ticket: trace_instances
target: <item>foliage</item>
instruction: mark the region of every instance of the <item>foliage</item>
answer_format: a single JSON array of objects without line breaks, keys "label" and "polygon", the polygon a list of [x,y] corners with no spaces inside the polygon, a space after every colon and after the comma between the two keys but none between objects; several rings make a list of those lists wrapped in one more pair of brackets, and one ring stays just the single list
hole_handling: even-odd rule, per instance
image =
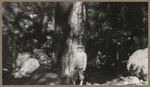
[{"label": "foliage", "polygon": [[11,63],[11,62],[15,61],[19,52],[29,52],[27,51],[33,52],[33,49],[36,48],[40,48],[47,39],[46,36],[48,35],[52,36],[51,32],[54,31],[54,11],[55,3],[50,2],[52,3],[36,2],[14,2],[10,3],[8,2],[4,2],[2,5],[2,16],[3,24],[2,28],[3,34],[3,43],[5,48],[3,49],[5,53],[4,53],[3,57],[7,56],[8,52],[11,53],[2,61],[6,62],[10,62],[7,66],[12,66]]},{"label": "foliage", "polygon": [[[102,52],[102,54],[106,55],[107,60],[106,65],[110,66],[114,63],[115,65],[120,66],[123,62],[124,61],[128,60],[129,56],[136,50],[138,49],[147,47],[148,37],[148,27],[147,22],[148,24],[147,17],[147,3],[106,3],[108,2],[100,3],[93,3],[89,2],[85,4],[87,4],[87,8],[88,22],[87,20],[88,26],[86,33],[87,31],[87,54],[89,50],[98,50],[96,51],[95,51],[94,55],[98,55],[97,53],[98,51]],[[90,56],[90,53],[89,55],[90,59],[96,58],[96,56]],[[90,48],[88,50],[88,47],[92,47]],[[119,60],[118,63],[117,60],[118,60]],[[102,63],[101,66],[103,66]],[[119,61],[121,62],[120,64]]]},{"label": "foliage", "polygon": [[[88,56],[88,61],[93,61],[98,63],[98,69],[102,68],[106,68],[112,71],[117,72],[116,68],[120,67],[119,71],[124,72],[125,67],[121,65],[127,64],[124,61],[128,60],[129,56],[136,50],[138,49],[147,47],[148,43],[148,3],[136,2],[129,2],[131,3],[121,2],[116,3],[110,2],[85,2],[87,13],[86,28],[85,32],[86,52]],[[69,9],[57,9],[57,3],[53,2],[12,2],[10,3],[5,1],[2,5],[2,24],[3,24],[2,28],[3,36],[3,67],[13,66],[11,65],[17,57],[18,52],[26,52],[28,51],[33,52],[33,49],[36,48],[40,49],[47,40],[47,36],[49,35],[53,38],[55,43],[52,46],[54,47],[60,45],[59,51],[63,51],[60,42],[67,38],[67,35],[62,36],[62,30],[66,34],[70,33],[66,31],[68,27],[65,23],[69,16],[67,11],[72,11]],[[56,26],[55,21],[62,23],[64,23],[60,26]],[[65,8],[69,7],[72,5],[69,3],[65,3]],[[101,52],[102,54],[100,57],[97,52]],[[61,52],[58,52],[58,56],[62,55]],[[65,12],[68,14],[61,14],[61,12]],[[60,17],[65,17],[60,20],[59,16]],[[57,37],[58,43],[55,42]],[[97,58],[101,63],[94,59],[96,59]],[[56,9],[58,13],[55,13]],[[56,15],[59,18],[55,18]],[[63,26],[65,28],[60,28]],[[53,49],[57,51],[59,50]],[[112,69],[113,66],[113,71]]]}]

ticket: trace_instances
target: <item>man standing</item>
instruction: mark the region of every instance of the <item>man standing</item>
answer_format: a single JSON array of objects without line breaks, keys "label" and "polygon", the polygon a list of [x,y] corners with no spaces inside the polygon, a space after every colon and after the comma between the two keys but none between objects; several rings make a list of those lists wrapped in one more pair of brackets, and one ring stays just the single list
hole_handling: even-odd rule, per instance
[{"label": "man standing", "polygon": [[77,49],[77,53],[75,55],[75,61],[74,65],[75,63],[74,70],[73,81],[73,85],[77,84],[76,83],[77,78],[78,80],[78,77],[79,75],[80,85],[83,85],[84,75],[84,71],[86,70],[87,60],[87,56],[85,52],[84,51],[83,46],[78,46]]}]

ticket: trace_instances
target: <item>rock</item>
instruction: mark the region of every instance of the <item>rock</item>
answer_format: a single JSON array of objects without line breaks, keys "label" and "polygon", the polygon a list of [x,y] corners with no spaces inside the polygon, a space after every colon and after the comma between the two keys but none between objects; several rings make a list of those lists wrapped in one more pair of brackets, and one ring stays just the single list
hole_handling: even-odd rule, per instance
[{"label": "rock", "polygon": [[56,85],[52,82],[50,83],[48,84],[50,85]]},{"label": "rock", "polygon": [[15,72],[14,72],[13,76],[16,78],[28,77],[30,74],[40,67],[40,65],[37,59],[33,58],[29,58],[23,62],[20,68],[20,69]]},{"label": "rock", "polygon": [[31,57],[31,54],[26,52],[22,52],[24,53],[19,53],[16,60],[16,67],[20,67],[22,63],[26,60]]},{"label": "rock", "polygon": [[136,76],[140,79],[145,80],[143,81],[147,81],[148,75],[147,77],[148,73],[148,48],[144,48],[146,49],[141,49],[134,52],[130,57],[127,64],[127,68],[130,74],[134,76]]},{"label": "rock", "polygon": [[101,84],[95,83],[92,85],[99,85]]},{"label": "rock", "polygon": [[126,77],[120,77],[112,80],[105,83],[105,85],[137,85],[141,83],[141,81],[135,76],[128,76]]},{"label": "rock", "polygon": [[32,54],[25,52],[22,53],[18,53],[17,59],[15,61],[16,64],[15,64],[13,68],[14,68],[12,72],[12,75],[15,76],[15,74],[20,74],[15,72],[18,72],[21,67],[21,66],[24,62],[25,61],[32,56],[30,55]]},{"label": "rock", "polygon": [[91,83],[87,82],[86,81],[86,85],[93,85]]},{"label": "rock", "polygon": [[47,75],[46,73],[44,77],[49,78],[53,78],[53,79],[58,77],[59,76],[55,73],[47,73]]},{"label": "rock", "polygon": [[139,84],[140,82],[140,81],[137,77],[133,76],[129,76],[124,79],[124,84]]}]

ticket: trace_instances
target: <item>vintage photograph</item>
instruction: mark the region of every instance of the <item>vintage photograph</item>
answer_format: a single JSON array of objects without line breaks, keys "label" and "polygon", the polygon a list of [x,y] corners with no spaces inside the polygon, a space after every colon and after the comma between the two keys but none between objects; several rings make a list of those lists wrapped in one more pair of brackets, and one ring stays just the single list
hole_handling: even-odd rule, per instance
[{"label": "vintage photograph", "polygon": [[2,2],[2,85],[148,85],[148,2],[83,2],[79,1],[73,2],[40,2]]}]

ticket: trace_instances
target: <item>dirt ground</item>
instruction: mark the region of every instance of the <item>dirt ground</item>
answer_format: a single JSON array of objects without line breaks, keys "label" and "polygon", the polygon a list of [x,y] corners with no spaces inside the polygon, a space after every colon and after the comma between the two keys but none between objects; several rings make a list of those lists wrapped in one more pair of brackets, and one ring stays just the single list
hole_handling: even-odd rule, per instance
[{"label": "dirt ground", "polygon": [[[34,73],[30,76],[32,77],[17,79],[13,78],[10,74],[10,72],[3,72],[3,84],[6,85],[60,85],[60,81],[59,76],[58,74],[53,72],[49,72],[48,70],[44,70],[40,71],[34,71],[37,73]],[[85,73],[85,78],[84,85],[100,84],[104,84],[107,81],[113,78],[110,73],[111,72],[109,72],[106,70],[98,70],[91,68],[87,68],[86,72]]]}]

